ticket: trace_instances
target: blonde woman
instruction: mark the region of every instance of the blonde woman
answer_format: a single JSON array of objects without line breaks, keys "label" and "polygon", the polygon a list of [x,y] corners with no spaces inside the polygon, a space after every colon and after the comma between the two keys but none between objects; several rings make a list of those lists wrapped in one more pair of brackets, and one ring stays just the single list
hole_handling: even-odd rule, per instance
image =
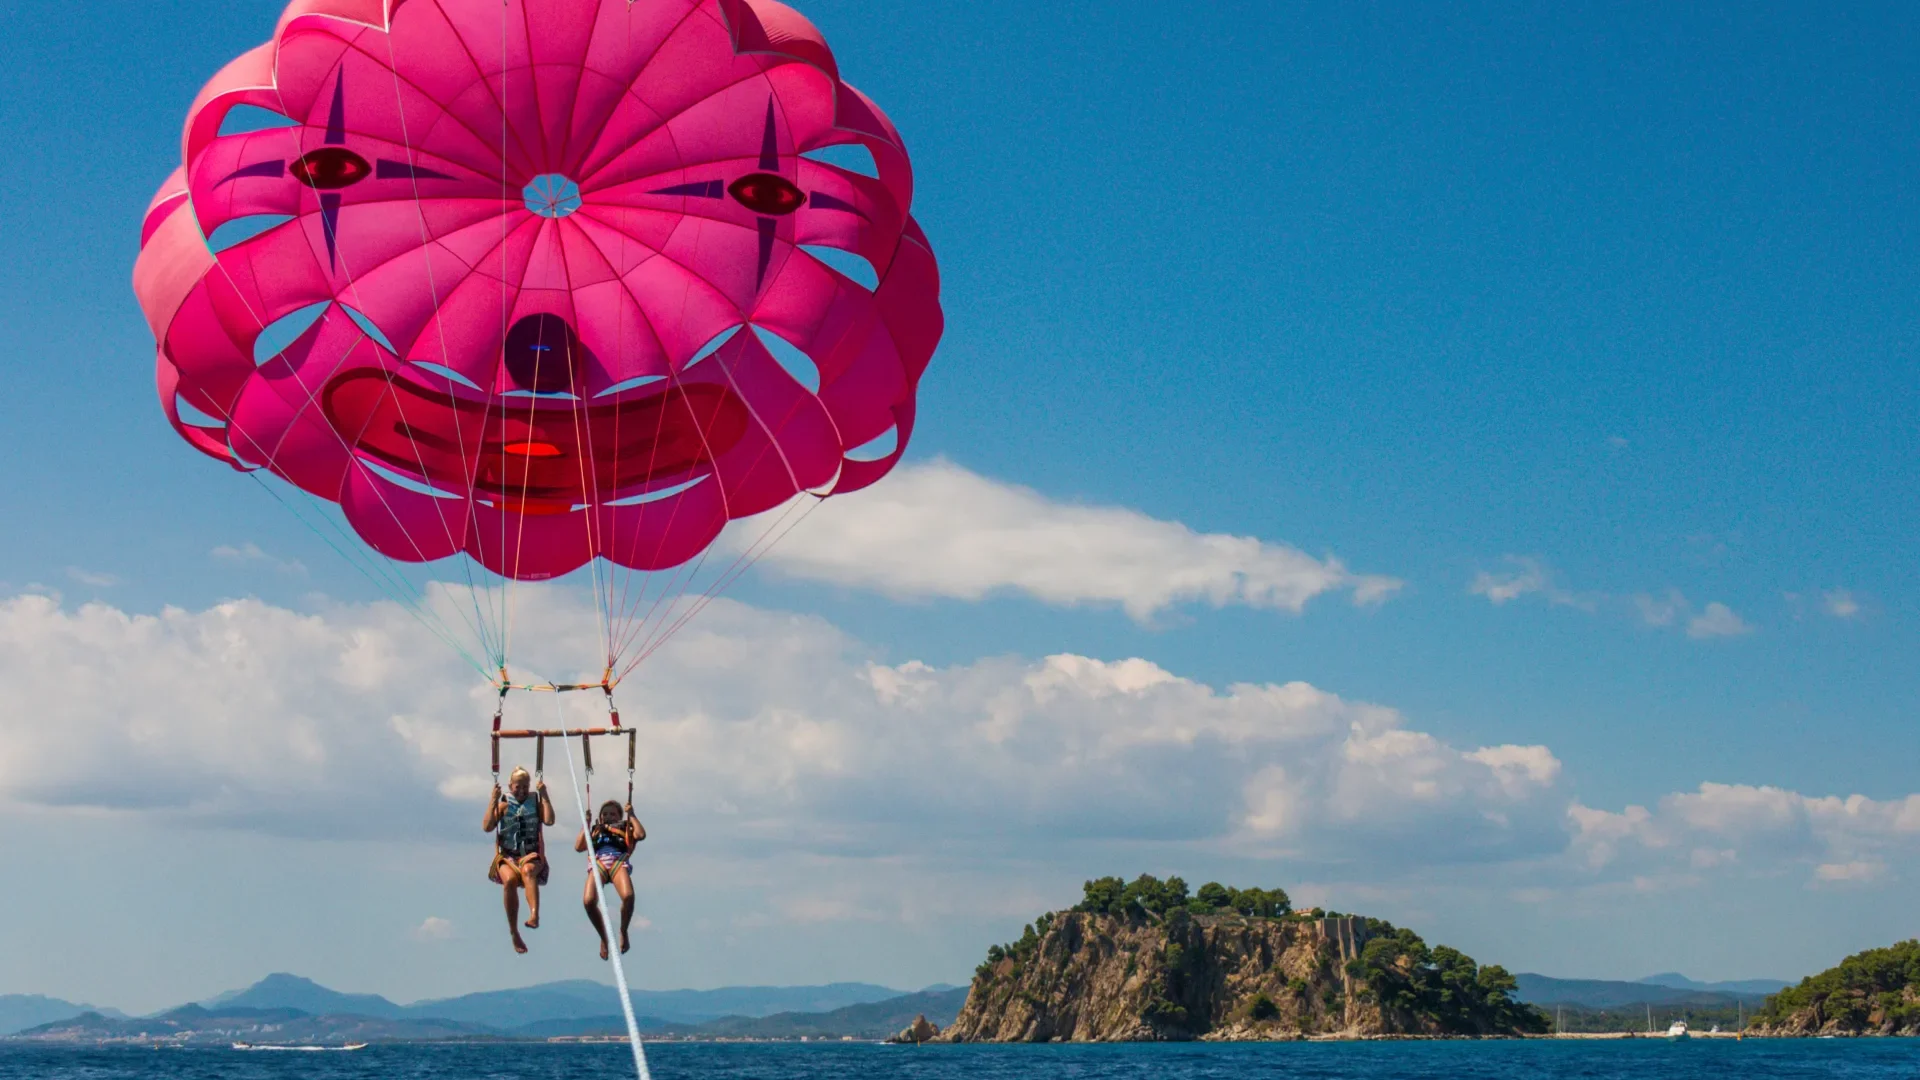
[{"label": "blonde woman", "polygon": [[544,852],[544,827],[554,825],[555,814],[544,782],[538,785],[537,795],[530,791],[531,778],[525,769],[516,767],[510,775],[507,794],[494,785],[482,829],[496,834],[496,850],[487,876],[503,887],[504,905],[514,950],[524,955],[528,950],[518,926],[519,890],[525,890],[529,912],[526,928],[539,928],[539,887],[548,880],[548,867]]}]

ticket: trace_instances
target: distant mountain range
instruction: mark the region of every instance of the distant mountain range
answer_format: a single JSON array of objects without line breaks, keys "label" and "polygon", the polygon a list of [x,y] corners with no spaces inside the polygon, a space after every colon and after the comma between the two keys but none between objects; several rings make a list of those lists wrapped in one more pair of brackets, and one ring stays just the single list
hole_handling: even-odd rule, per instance
[{"label": "distant mountain range", "polygon": [[1733,1006],[1740,1001],[1753,1007],[1789,983],[1771,980],[1749,980],[1734,982],[1702,983],[1671,972],[1634,982],[1609,980],[1565,979],[1525,973],[1516,976],[1519,1000],[1542,1007],[1567,1006],[1594,1009],[1616,1009],[1655,1005]]},{"label": "distant mountain range", "polygon": [[[151,1038],[246,1039],[248,1031],[278,1030],[275,1040],[414,1040],[457,1038],[542,1038],[619,1033],[625,1030],[614,987],[588,980],[564,981],[399,1005],[379,995],[342,993],[297,975],[275,973],[246,988],[140,1019],[109,1009],[33,995],[0,995],[0,1036],[21,1035],[85,1040]],[[884,1037],[902,1029],[920,1014],[945,1027],[965,1003],[967,988],[939,985],[912,994],[865,982],[796,987],[730,987],[708,990],[634,991],[630,997],[644,1032],[657,1036],[716,1038]],[[1705,983],[1674,972],[1634,981],[1563,979],[1533,974],[1518,974],[1518,998],[1533,1005],[1601,1010],[1667,1006],[1754,1006],[1789,983],[1772,979]]]},{"label": "distant mountain range", "polygon": [[1676,972],[1670,972],[1645,977],[1638,982],[1674,988],[1743,995],[1769,995],[1794,984],[1786,981],[1762,979],[1714,982],[1699,982]]},{"label": "distant mountain range", "polygon": [[0,995],[0,1037],[47,1023],[68,1019],[89,1012],[97,1012],[111,1018],[123,1018],[125,1014],[113,1009],[107,1009],[36,995]]},{"label": "distant mountain range", "polygon": [[[383,1019],[439,1019],[507,1031],[536,1023],[580,1020],[618,1013],[617,992],[609,985],[588,980],[559,981],[518,989],[483,992],[400,1005],[378,995],[341,993],[294,974],[275,973],[242,990],[228,992],[200,1004],[208,1008],[294,1009],[310,1015],[357,1015]],[[866,983],[840,983],[817,986],[789,987],[729,987],[710,990],[632,991],[631,998],[635,1012],[666,1024],[696,1024],[731,1016],[757,1018],[783,1012],[818,1013],[900,997],[908,992]]]},{"label": "distant mountain range", "polygon": [[[342,993],[296,975],[275,973],[246,988],[142,1018],[41,997],[0,997],[0,1035],[60,1041],[165,1041],[218,1044],[229,1041],[313,1042],[412,1041],[458,1038],[542,1038],[623,1033],[625,1028],[613,987],[584,979],[400,1005],[378,995]],[[631,998],[643,1032],[653,1035],[704,1038],[884,1037],[896,1033],[924,1013],[937,1024],[949,1023],[965,1001],[967,989],[941,985],[911,994],[871,984],[842,983],[807,987],[731,987],[712,990],[634,991]]]},{"label": "distant mountain range", "polygon": [[234,1042],[329,1045],[377,1041],[426,1041],[486,1037],[494,1033],[444,1020],[396,1020],[354,1015],[315,1016],[295,1009],[263,1009],[223,1005],[211,1009],[193,1003],[147,1018],[109,1018],[92,1011],[13,1034],[10,1039],[71,1043],[131,1042],[221,1046]]}]

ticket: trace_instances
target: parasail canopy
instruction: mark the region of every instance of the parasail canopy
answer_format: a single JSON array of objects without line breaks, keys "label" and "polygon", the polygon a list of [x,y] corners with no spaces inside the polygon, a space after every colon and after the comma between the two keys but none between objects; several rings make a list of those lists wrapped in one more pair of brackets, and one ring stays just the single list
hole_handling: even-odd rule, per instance
[{"label": "parasail canopy", "polygon": [[424,563],[464,554],[510,581],[552,578],[597,560],[637,571],[667,571],[699,556],[730,521],[874,483],[900,458],[913,428],[916,387],[943,330],[935,257],[910,211],[914,177],[902,139],[876,105],[843,81],[821,33],[791,9],[769,0],[294,0],[270,41],[229,64],[196,97],[185,125],[182,167],[162,186],[144,221],[134,286],[157,341],[158,394],[174,429],[201,452],[336,505],[355,538],[388,559]]}]

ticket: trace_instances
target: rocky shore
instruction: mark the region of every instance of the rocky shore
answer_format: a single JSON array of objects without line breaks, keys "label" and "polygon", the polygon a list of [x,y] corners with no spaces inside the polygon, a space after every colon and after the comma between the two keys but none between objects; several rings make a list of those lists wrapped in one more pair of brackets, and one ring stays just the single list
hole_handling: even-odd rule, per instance
[{"label": "rocky shore", "polygon": [[1848,957],[1838,965],[1774,995],[1754,1018],[1748,1033],[1780,1037],[1866,1036],[1920,1036],[1920,941],[1908,940],[1886,948],[1869,950]]}]

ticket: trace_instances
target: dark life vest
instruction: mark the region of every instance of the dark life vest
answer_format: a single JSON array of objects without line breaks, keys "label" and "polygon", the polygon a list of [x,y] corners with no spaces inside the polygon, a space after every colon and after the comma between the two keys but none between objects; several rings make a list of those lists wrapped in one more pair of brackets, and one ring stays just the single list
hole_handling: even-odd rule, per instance
[{"label": "dark life vest", "polygon": [[596,825],[591,834],[596,855],[619,856],[628,856],[632,849],[624,833],[613,830],[601,825]]},{"label": "dark life vest", "polygon": [[540,851],[542,827],[540,801],[537,793],[530,793],[527,799],[518,802],[509,795],[503,798],[503,808],[496,825],[498,848],[502,853],[517,858]]}]

